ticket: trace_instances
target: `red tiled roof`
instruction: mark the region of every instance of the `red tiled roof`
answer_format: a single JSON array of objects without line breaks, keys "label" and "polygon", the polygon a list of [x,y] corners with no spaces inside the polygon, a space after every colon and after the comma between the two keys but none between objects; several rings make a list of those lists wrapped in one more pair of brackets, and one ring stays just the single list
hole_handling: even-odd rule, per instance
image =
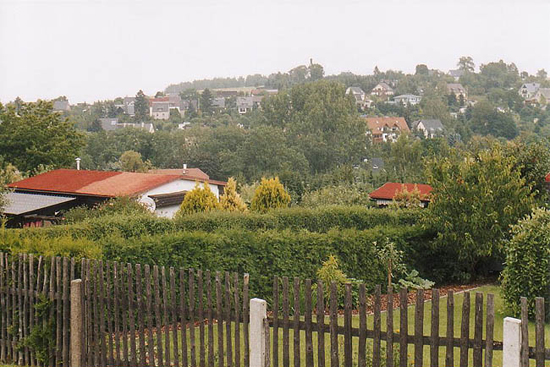
[{"label": "red tiled roof", "polygon": [[187,168],[185,175],[183,172],[183,168],[179,169],[154,169],[149,171],[149,173],[157,174],[161,174],[180,175],[186,178],[200,180],[209,180],[209,176],[204,172],[198,168]]},{"label": "red tiled roof", "polygon": [[374,134],[379,131],[383,131],[384,127],[388,128],[397,127],[399,131],[403,132],[404,131],[410,131],[410,130],[404,118],[402,117],[369,117],[365,118],[368,127],[370,131]]},{"label": "red tiled roof", "polygon": [[417,187],[421,194],[422,201],[423,200],[429,201],[428,197],[432,190],[432,186],[424,184],[398,183],[385,183],[384,185],[370,193],[369,195],[372,199],[376,199],[393,200],[396,193],[402,190],[403,185],[406,187],[407,191],[411,192]]},{"label": "red tiled roof", "polygon": [[550,182],[550,174],[549,172],[546,176],[545,180],[547,181],[545,182]]},{"label": "red tiled roof", "polygon": [[153,174],[145,173],[116,172],[58,169],[10,184],[10,188],[33,191],[63,193],[67,194],[96,196],[105,197],[130,196],[138,194],[159,186],[182,178],[182,175]]}]

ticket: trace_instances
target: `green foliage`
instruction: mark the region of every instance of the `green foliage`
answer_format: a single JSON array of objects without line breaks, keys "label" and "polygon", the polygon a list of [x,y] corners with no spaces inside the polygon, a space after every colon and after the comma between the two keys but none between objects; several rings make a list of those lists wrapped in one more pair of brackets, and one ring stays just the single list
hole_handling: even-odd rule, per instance
[{"label": "green foliage", "polygon": [[509,226],[516,223],[518,219],[530,212],[534,204],[533,195],[517,167],[515,158],[503,154],[502,147],[495,145],[488,150],[484,150],[474,155],[468,155],[462,160],[441,159],[429,161],[427,165],[429,183],[433,188],[431,195],[431,202],[426,212],[425,225],[438,234],[434,243],[435,249],[447,251],[456,257],[456,263],[463,267],[463,271],[472,276],[476,276],[476,266],[481,260],[502,259],[503,242],[509,237]]},{"label": "green foliage", "polygon": [[73,208],[67,211],[64,215],[65,223],[71,224],[83,221],[87,219],[118,215],[131,218],[135,216],[149,216],[153,217],[153,214],[143,205],[139,203],[134,199],[129,197],[124,196],[109,200],[92,208],[90,208],[83,206]]},{"label": "green foliage", "polygon": [[470,122],[471,128],[473,132],[482,135],[491,135],[495,137],[503,137],[508,139],[512,139],[518,135],[518,130],[514,120],[511,115],[504,112],[499,111],[487,101],[481,100],[472,108],[472,117]]},{"label": "green foliage", "polygon": [[203,184],[203,188],[201,188],[199,183],[197,182],[193,190],[187,193],[186,194],[180,208],[176,214],[176,217],[180,217],[184,215],[201,212],[206,212],[214,210],[219,208],[219,203],[217,198],[211,190],[209,186],[206,182]]},{"label": "green foliage", "polygon": [[21,103],[17,112],[13,105],[5,109],[0,109],[0,150],[5,161],[14,165],[23,171],[31,171],[41,165],[57,167],[64,167],[71,166],[78,155],[81,148],[84,144],[84,140],[82,134],[76,131],[74,125],[62,117],[60,113],[53,112],[52,102],[39,101],[35,103]]},{"label": "green foliage", "polygon": [[144,121],[149,115],[149,102],[147,98],[142,90],[139,90],[136,95],[134,105],[134,110],[136,118],[139,121]]},{"label": "green foliage", "polygon": [[52,302],[44,294],[39,294],[37,301],[34,305],[36,316],[42,319],[47,319],[47,321],[43,323],[41,322],[34,325],[30,332],[30,334],[20,341],[18,347],[21,348],[25,347],[30,349],[34,354],[36,359],[44,365],[48,365],[52,356],[52,352],[55,348],[56,344],[56,337],[55,333],[56,329],[56,322],[55,318],[48,318],[50,310],[53,306]]},{"label": "green foliage", "polygon": [[130,150],[125,152],[119,157],[120,166],[121,170],[127,172],[139,172],[144,173],[148,171],[151,165],[149,161],[143,162],[142,158],[140,153]]},{"label": "green foliage", "polygon": [[429,280],[420,277],[418,271],[413,269],[413,270],[405,274],[405,278],[399,280],[399,286],[409,289],[420,289],[427,290],[432,288],[436,284]]},{"label": "green foliage", "polygon": [[[535,297],[547,297],[550,284],[550,211],[540,208],[535,210],[512,227],[512,238],[506,245],[506,266],[502,274],[502,290],[506,306],[515,315],[519,315],[521,309],[520,304],[520,297],[527,297],[530,314],[534,314]],[[547,305],[550,300],[546,299]]]},{"label": "green foliage", "polygon": [[235,179],[231,177],[228,181],[226,186],[225,186],[223,195],[220,198],[220,205],[221,209],[226,211],[233,212],[243,212],[247,211],[247,206],[241,198],[236,189],[236,183]]},{"label": "green foliage", "polygon": [[255,211],[264,213],[271,209],[284,208],[289,206],[291,200],[290,196],[280,182],[278,177],[270,179],[262,178],[261,182],[256,190],[251,202],[251,209]]},{"label": "green foliage", "polygon": [[340,185],[336,186],[326,186],[314,191],[307,192],[302,196],[302,200],[300,202],[300,206],[310,208],[314,208],[332,205],[338,205],[349,206],[360,205],[367,206],[371,205],[371,201],[368,195],[368,188],[360,185]]}]

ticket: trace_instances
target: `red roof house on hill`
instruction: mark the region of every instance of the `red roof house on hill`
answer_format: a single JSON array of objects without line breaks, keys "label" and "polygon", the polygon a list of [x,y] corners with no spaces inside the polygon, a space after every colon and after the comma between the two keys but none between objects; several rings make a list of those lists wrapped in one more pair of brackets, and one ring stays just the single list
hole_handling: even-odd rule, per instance
[{"label": "red roof house on hill", "polygon": [[369,131],[367,134],[371,136],[373,143],[392,142],[396,141],[401,133],[410,132],[408,125],[403,117],[366,117],[365,119]]},{"label": "red roof house on hill", "polygon": [[414,191],[416,187],[420,192],[421,198],[421,202],[423,207],[427,207],[430,200],[429,196],[433,188],[429,185],[423,184],[401,183],[385,183],[384,185],[370,193],[369,195],[371,199],[375,200],[378,206],[386,206],[393,202],[395,195],[403,190],[403,188],[410,192]]}]

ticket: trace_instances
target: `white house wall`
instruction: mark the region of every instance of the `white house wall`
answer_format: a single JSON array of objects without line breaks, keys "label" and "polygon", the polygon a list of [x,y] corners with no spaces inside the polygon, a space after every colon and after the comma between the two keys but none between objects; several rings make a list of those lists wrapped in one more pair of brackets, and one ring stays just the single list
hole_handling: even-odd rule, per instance
[{"label": "white house wall", "polygon": [[[182,180],[173,181],[168,183],[157,187],[143,194],[142,197],[146,197],[151,195],[168,194],[185,191],[191,191],[195,187],[196,181],[186,180]],[[155,214],[162,217],[173,218],[175,214],[179,208],[179,205],[171,206],[155,209]],[[219,200],[219,189],[217,185],[208,184],[211,190]],[[201,180],[199,183],[202,187],[203,183]]]}]

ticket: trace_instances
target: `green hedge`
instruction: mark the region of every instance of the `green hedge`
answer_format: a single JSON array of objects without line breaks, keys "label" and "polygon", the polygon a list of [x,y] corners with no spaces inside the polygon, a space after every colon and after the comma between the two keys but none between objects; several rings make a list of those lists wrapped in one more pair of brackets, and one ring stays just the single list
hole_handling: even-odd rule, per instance
[{"label": "green hedge", "polygon": [[328,206],[313,209],[296,207],[271,211],[265,214],[253,213],[233,213],[223,212],[199,213],[182,217],[175,222],[177,229],[182,230],[198,230],[210,232],[219,229],[234,229],[257,230],[282,229],[305,230],[322,233],[334,228],[353,228],[359,230],[367,229],[382,225],[395,226],[416,224],[420,216],[420,210],[386,210],[374,208],[367,208],[360,206]]},{"label": "green hedge", "polygon": [[415,227],[397,227],[379,226],[369,230],[359,231],[348,229],[343,230],[333,229],[325,233],[312,233],[304,230],[298,231],[289,230],[245,231],[240,229],[220,230],[212,232],[197,231],[189,232],[184,231],[160,235],[150,235],[125,239],[119,236],[105,237],[102,241],[105,259],[117,261],[178,267],[190,267],[206,270],[233,271],[250,274],[252,294],[264,297],[271,297],[273,276],[283,276],[309,278],[315,279],[317,271],[330,254],[336,255],[341,261],[342,270],[350,277],[364,281],[370,289],[376,284],[384,283],[386,276],[386,269],[379,257],[375,242],[382,244],[387,237],[403,249],[423,236],[423,231]]}]

